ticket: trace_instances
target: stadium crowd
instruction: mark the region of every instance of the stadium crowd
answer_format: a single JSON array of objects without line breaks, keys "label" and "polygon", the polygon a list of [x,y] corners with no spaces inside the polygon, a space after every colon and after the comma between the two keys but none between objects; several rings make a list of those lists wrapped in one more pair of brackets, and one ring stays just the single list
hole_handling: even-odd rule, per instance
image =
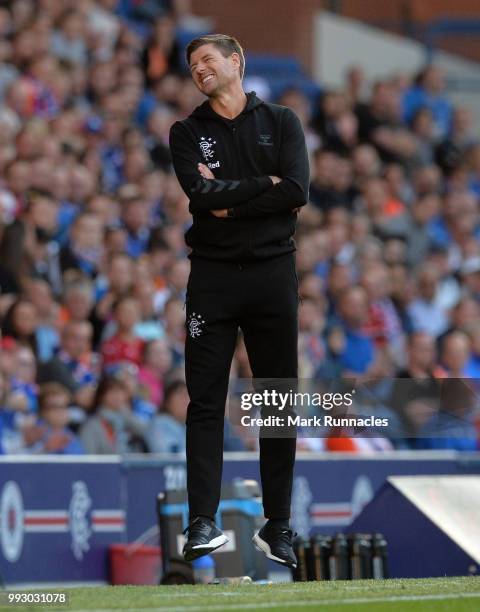
[{"label": "stadium crowd", "polygon": [[[180,27],[195,32],[209,24],[190,13],[187,1],[139,2],[132,0],[16,0],[0,4],[0,453],[67,453],[183,452],[187,394],[183,373],[184,305],[189,266],[183,235],[191,222],[187,200],[172,171],[168,145],[169,127],[203,101],[188,75],[176,33]],[[480,426],[476,413],[475,380],[480,378],[480,141],[476,139],[469,109],[454,107],[446,95],[443,71],[432,64],[417,75],[396,74],[370,84],[359,66],[351,67],[340,90],[323,90],[318,100],[310,100],[300,89],[290,88],[277,100],[297,112],[304,126],[311,162],[310,202],[299,214],[296,240],[300,298],[299,335],[300,378],[328,381],[348,377],[365,386],[359,404],[365,411],[390,416],[391,429],[373,436],[333,431],[327,439],[300,436],[299,449],[352,450],[402,448],[476,449]],[[234,421],[225,420],[225,450],[253,450],[256,444]],[[249,377],[248,358],[240,336],[231,377]]]}]

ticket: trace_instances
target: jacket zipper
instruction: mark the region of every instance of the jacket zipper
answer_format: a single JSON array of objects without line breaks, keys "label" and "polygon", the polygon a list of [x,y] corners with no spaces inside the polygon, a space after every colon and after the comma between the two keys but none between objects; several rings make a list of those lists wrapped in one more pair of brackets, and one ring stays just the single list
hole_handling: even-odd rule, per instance
[{"label": "jacket zipper", "polygon": [[[238,128],[237,124],[233,123],[230,128],[232,134],[233,144],[234,157],[235,161],[235,169],[237,176],[241,174],[240,171],[242,165],[239,157]],[[253,254],[253,234],[250,228],[250,224],[248,224],[248,247],[249,255]],[[245,116],[241,118],[245,121]]]}]

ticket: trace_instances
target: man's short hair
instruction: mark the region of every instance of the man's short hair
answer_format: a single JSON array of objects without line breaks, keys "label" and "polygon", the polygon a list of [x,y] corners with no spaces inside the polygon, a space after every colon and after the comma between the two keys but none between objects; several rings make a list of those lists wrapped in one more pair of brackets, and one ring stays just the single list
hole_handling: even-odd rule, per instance
[{"label": "man's short hair", "polygon": [[186,49],[186,57],[188,65],[190,65],[190,58],[192,53],[202,46],[208,44],[213,44],[221,52],[224,57],[228,57],[235,53],[239,54],[240,62],[240,78],[243,79],[245,68],[245,61],[243,49],[237,39],[231,36],[222,34],[212,34],[210,35],[206,35],[193,39],[188,45]]}]

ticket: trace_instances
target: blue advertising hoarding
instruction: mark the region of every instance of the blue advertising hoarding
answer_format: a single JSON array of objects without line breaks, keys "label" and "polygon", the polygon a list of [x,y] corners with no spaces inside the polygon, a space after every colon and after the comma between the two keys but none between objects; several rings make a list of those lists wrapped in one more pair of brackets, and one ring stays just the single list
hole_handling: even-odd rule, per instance
[{"label": "blue advertising hoarding", "polygon": [[[156,524],[155,501],[159,491],[185,488],[185,466],[183,458],[178,456],[118,457],[16,457],[0,457],[0,572],[7,585],[45,582],[108,581],[108,546],[113,543],[132,542]],[[397,452],[366,456],[346,454],[299,454],[296,466],[292,503],[292,525],[301,536],[320,531],[328,533],[341,530],[349,524],[390,475],[480,473],[480,455],[460,455],[454,452]],[[225,456],[223,478],[226,483],[237,477],[259,479],[258,462],[255,455],[230,453]]]}]

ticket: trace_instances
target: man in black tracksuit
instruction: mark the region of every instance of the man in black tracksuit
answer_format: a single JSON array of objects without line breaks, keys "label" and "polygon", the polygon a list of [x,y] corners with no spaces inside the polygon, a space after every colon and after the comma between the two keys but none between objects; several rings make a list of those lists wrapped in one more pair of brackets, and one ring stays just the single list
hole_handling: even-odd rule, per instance
[{"label": "man in black tracksuit", "polygon": [[[210,552],[228,540],[213,523],[219,501],[222,470],[224,415],[230,369],[239,327],[242,331],[254,378],[296,379],[297,375],[297,326],[298,284],[295,269],[293,236],[298,208],[307,202],[309,179],[308,160],[301,123],[290,109],[261,101],[254,93],[245,94],[241,86],[244,64],[242,49],[235,39],[220,34],[193,40],[187,49],[187,57],[195,83],[209,98],[186,119],[171,126],[170,142],[174,168],[181,186],[189,197],[193,223],[186,235],[186,243],[191,249],[191,271],[187,288],[186,380],[190,399],[187,417],[187,479],[190,520],[184,554],[187,561]],[[292,533],[288,526],[296,442],[294,437],[274,438],[260,437],[260,466],[266,524],[254,538],[255,544],[273,560],[291,566],[296,563],[291,544]]]}]

